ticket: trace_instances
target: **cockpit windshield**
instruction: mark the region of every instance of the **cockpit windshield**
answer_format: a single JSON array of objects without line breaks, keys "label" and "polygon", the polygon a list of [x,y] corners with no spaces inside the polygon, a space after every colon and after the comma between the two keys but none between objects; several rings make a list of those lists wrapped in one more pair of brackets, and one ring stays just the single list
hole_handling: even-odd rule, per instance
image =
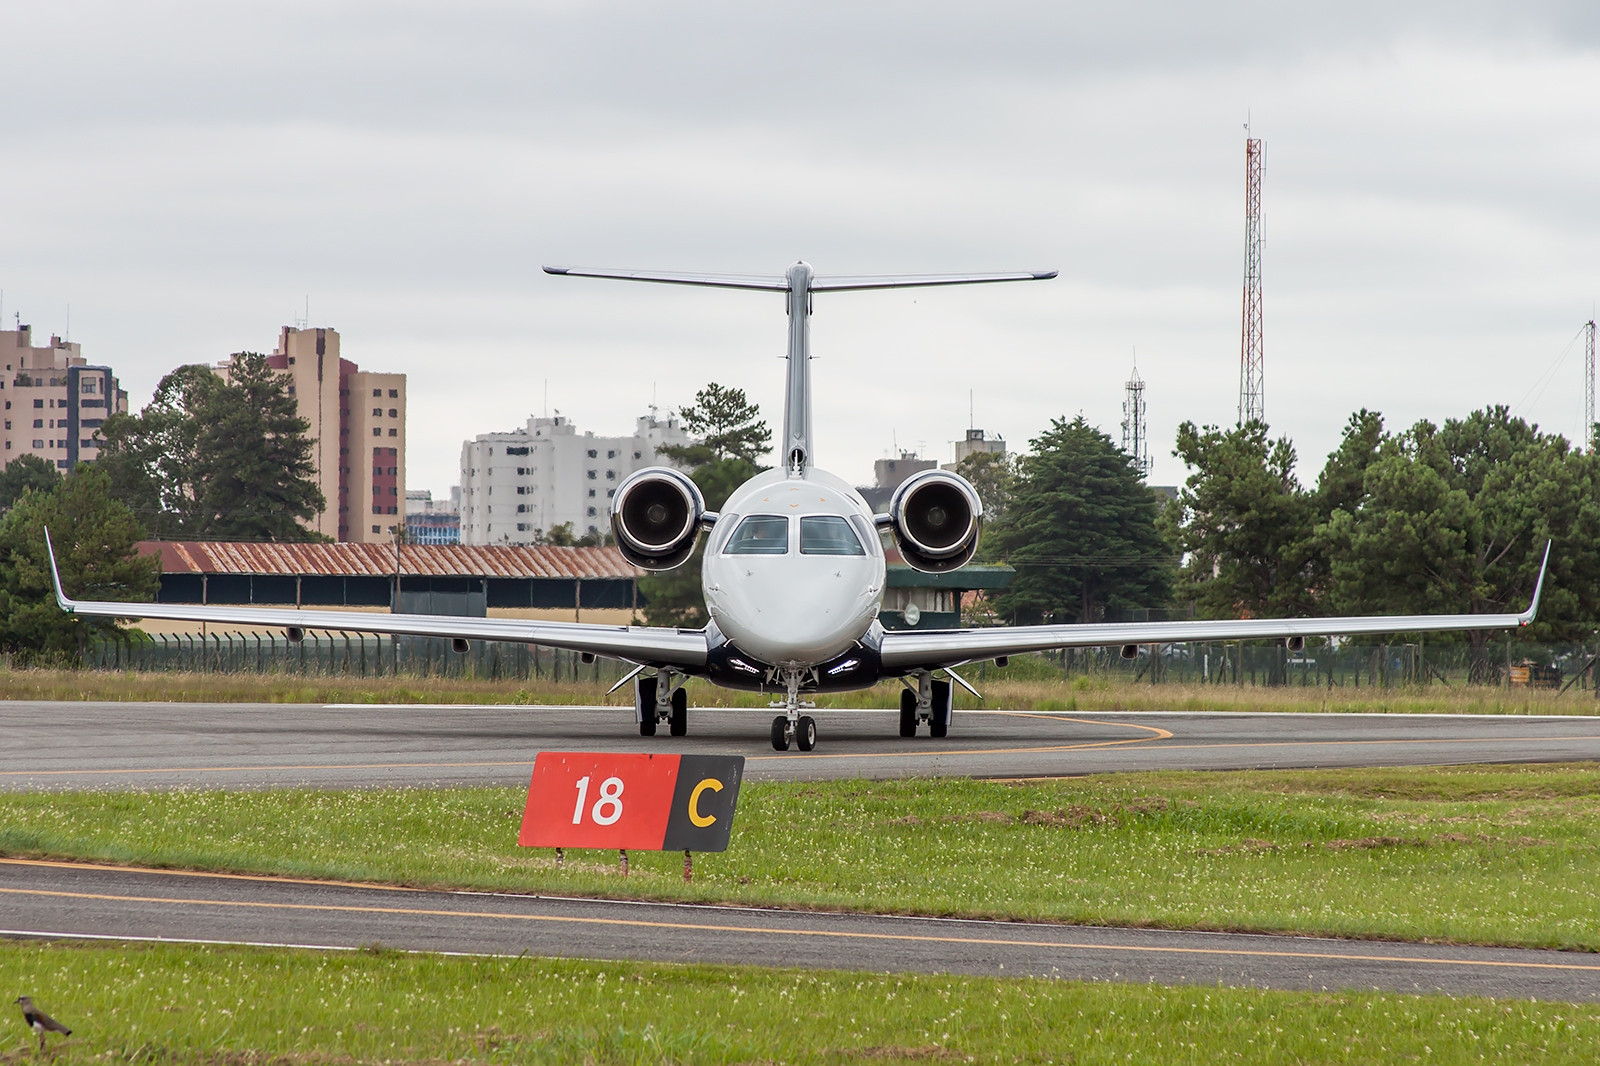
[{"label": "cockpit windshield", "polygon": [[724,550],[727,555],[786,555],[788,548],[788,519],[782,516],[753,515],[744,519],[733,533]]},{"label": "cockpit windshield", "polygon": [[859,539],[845,518],[837,515],[805,516],[800,519],[800,553],[810,555],[834,555],[863,556],[865,552]]}]

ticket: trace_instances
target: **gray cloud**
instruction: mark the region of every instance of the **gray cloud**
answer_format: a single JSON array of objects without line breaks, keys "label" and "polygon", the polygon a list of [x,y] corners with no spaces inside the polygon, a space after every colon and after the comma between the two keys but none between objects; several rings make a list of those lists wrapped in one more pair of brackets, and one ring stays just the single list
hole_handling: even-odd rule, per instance
[{"label": "gray cloud", "polygon": [[[818,302],[823,461],[858,479],[894,440],[938,453],[965,428],[970,388],[980,423],[1020,443],[1055,416],[1083,411],[1113,433],[1134,345],[1149,385],[1160,481],[1182,474],[1167,453],[1178,420],[1231,421],[1236,387],[1243,115],[1267,138],[1268,413],[1314,466],[1354,407],[1377,407],[1401,423],[1519,399],[1555,360],[1600,289],[1592,182],[1600,154],[1600,26],[1589,4],[1065,5],[814,4],[795,9],[726,4],[212,5],[161,5],[27,5],[7,15],[12,51],[0,75],[14,164],[0,172],[0,201],[13,206],[0,265],[5,304],[41,329],[64,329],[66,304],[89,355],[114,363],[137,394],[175,365],[268,345],[310,294],[312,320],[340,327],[352,358],[412,374],[412,484],[442,489],[452,481],[460,439],[517,422],[550,400],[589,429],[617,431],[655,395],[670,407],[711,377],[748,387],[777,418],[781,307],[757,297],[547,279],[541,261],[769,271],[800,255],[829,271],[1061,267],[1060,281],[1008,289],[846,296]],[[1573,357],[1524,413],[1578,433]]]}]

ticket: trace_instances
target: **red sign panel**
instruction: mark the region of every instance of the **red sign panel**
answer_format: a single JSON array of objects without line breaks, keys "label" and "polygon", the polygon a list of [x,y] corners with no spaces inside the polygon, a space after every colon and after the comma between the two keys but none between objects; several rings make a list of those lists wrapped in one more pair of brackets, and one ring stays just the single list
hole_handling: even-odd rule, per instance
[{"label": "red sign panel", "polygon": [[537,756],[519,839],[520,846],[607,849],[720,851],[726,849],[744,762],[739,756],[542,752]]}]

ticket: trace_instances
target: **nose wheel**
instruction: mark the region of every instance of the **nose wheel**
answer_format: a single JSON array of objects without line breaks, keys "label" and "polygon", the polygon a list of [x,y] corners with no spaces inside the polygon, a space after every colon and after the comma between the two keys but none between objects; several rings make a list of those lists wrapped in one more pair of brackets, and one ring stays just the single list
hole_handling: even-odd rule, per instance
[{"label": "nose wheel", "polygon": [[816,725],[812,716],[800,714],[799,690],[802,676],[798,670],[787,670],[784,675],[787,690],[785,703],[781,705],[787,712],[774,718],[771,731],[772,746],[778,751],[787,751],[791,742],[802,752],[813,751],[816,741]]},{"label": "nose wheel", "polygon": [[810,715],[800,715],[792,726],[786,716],[781,715],[774,718],[771,730],[772,745],[776,751],[787,751],[792,741],[797,749],[803,752],[811,752],[816,746],[816,723]]}]

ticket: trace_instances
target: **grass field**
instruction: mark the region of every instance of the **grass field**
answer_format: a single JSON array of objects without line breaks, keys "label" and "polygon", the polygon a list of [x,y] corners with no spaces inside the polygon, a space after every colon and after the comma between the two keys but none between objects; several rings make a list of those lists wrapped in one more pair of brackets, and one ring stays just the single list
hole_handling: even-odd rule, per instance
[{"label": "grass field", "polygon": [[[1037,711],[1104,712],[1154,710],[1191,711],[1272,711],[1588,715],[1600,713],[1592,693],[1440,684],[1383,688],[1268,687],[1186,684],[1137,684],[1119,676],[1046,677],[1037,667],[1020,668],[1021,659],[1004,671],[988,666],[972,676],[985,698],[981,703],[958,688],[957,708],[985,706]],[[630,704],[630,688],[607,695],[610,682],[498,681],[414,677],[370,678],[284,674],[158,673],[0,668],[0,700],[46,700],[428,704]],[[694,679],[689,686],[692,707],[767,706],[769,696],[724,690]],[[820,697],[821,707],[898,707],[900,685],[893,681],[866,691]]]},{"label": "grass field", "polygon": [[1600,774],[1594,764],[1550,766],[1108,775],[1053,782],[1001,783],[963,780],[746,784],[729,852],[697,856],[694,884],[681,881],[681,855],[634,853],[627,881],[618,874],[615,853],[578,852],[557,869],[552,854],[514,845],[525,796],[515,789],[0,794],[0,852],[26,855],[399,883],[1207,929],[1274,931],[1600,950]]},{"label": "grass field", "polygon": [[[1007,1063],[1300,1063],[1485,1062],[1594,1063],[1600,1056],[1600,1007],[1355,993],[1334,994],[772,970],[531,959],[473,959],[377,952],[326,953],[176,946],[119,947],[0,943],[0,988],[28,993],[75,1032],[51,1047],[54,1063],[198,1063],[240,1066],[333,1063],[848,1063],[909,1061]],[[36,1062],[33,1037],[13,1011],[0,1029],[0,1063]]]}]

